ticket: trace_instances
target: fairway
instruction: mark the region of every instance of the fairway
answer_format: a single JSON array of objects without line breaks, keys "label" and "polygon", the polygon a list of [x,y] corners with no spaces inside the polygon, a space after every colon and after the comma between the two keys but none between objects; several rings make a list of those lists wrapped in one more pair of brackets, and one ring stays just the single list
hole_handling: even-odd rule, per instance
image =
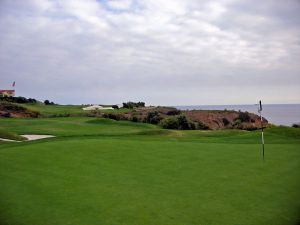
[{"label": "fairway", "polygon": [[77,225],[93,224],[114,225],[265,225],[294,225],[299,222],[300,196],[300,182],[299,178],[300,164],[300,133],[298,129],[278,127],[266,129],[266,160],[262,161],[259,131],[250,132],[233,130],[215,131],[179,131],[163,130],[153,125],[128,122],[120,122],[104,119],[69,117],[71,118],[19,119],[0,119],[0,128],[16,134],[54,134],[55,138],[30,142],[12,143],[0,142],[0,215],[1,225],[31,225],[35,224],[58,225],[72,224]]}]

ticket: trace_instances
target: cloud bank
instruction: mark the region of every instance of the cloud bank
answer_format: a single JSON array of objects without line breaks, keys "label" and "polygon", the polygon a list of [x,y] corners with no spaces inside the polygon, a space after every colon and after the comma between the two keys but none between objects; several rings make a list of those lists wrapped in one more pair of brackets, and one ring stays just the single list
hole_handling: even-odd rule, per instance
[{"label": "cloud bank", "polygon": [[6,88],[15,80],[17,84],[17,91],[19,95],[44,99],[50,99],[60,103],[119,103],[129,100],[141,100],[149,104],[174,105],[207,104],[237,104],[254,103],[261,99],[267,103],[300,103],[300,14],[300,3],[296,0],[288,0],[284,2],[273,0],[268,0],[261,2],[230,0],[209,1],[187,0],[84,0],[0,0],[0,88]]}]

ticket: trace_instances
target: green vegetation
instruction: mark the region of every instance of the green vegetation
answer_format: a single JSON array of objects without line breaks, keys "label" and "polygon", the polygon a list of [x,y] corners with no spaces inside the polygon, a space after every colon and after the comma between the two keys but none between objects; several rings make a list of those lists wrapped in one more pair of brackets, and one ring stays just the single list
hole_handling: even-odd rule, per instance
[{"label": "green vegetation", "polygon": [[[35,113],[42,117],[58,117],[81,116],[96,116],[100,113],[112,113],[119,114],[131,111],[130,109],[124,108],[119,109],[117,105],[111,106],[115,109],[102,111],[101,110],[85,111],[82,108],[86,106],[82,105],[59,105],[49,101],[50,100],[45,100],[43,103],[31,98],[19,97],[0,97],[0,106],[4,106],[8,105],[15,111],[20,111],[20,109],[26,109],[33,113]],[[135,104],[141,104],[140,102]]]},{"label": "green vegetation", "polygon": [[168,117],[167,117],[160,121],[160,126],[167,129],[171,129],[186,130],[194,130],[197,128],[201,129],[204,127],[200,126],[197,126],[184,115],[182,114],[174,116]]},{"label": "green vegetation", "polygon": [[152,124],[158,124],[162,118],[160,114],[158,113],[160,112],[154,111],[150,112],[149,111],[146,118],[146,122]]},{"label": "green vegetation", "polygon": [[23,137],[12,132],[8,132],[4,130],[0,129],[0,138],[13,140],[20,141],[26,140],[27,139]]},{"label": "green vegetation", "polygon": [[96,115],[100,112],[107,113],[111,113],[113,112],[118,114],[121,113],[130,111],[129,109],[107,110],[103,111],[99,110],[89,111],[85,111],[81,108],[85,107],[81,105],[58,105],[52,104],[46,105],[42,103],[38,103],[34,104],[20,104],[20,105],[25,107],[30,110],[39,112],[42,116],[47,117],[57,117],[78,116],[92,116]]},{"label": "green vegetation", "polygon": [[58,225],[102,224],[109,225],[129,224],[134,225],[202,225],[230,225],[234,224],[253,225],[283,225],[298,224],[300,188],[299,174],[300,164],[300,129],[281,127],[269,128],[265,129],[266,147],[266,161],[261,160],[260,131],[225,130],[219,131],[183,130],[167,130],[151,124],[82,117],[68,117],[64,118],[13,119],[4,118],[0,120],[0,128],[6,132],[21,134],[52,134],[57,138],[28,142],[12,143],[0,142],[0,220],[3,225],[31,224]]},{"label": "green vegetation", "polygon": [[126,108],[131,109],[141,107],[145,107],[145,103],[143,102],[134,102],[128,101],[130,102],[124,102],[123,104],[123,108]]},{"label": "green vegetation", "polygon": [[50,100],[45,100],[44,103],[46,105],[55,105],[55,103],[53,102],[48,101]]},{"label": "green vegetation", "polygon": [[28,99],[24,97],[18,96],[20,97],[10,97],[4,96],[6,97],[0,97],[0,102],[5,102],[20,103],[37,103],[37,100],[32,98],[28,98]]},{"label": "green vegetation", "polygon": [[42,103],[37,103],[35,104],[22,104],[22,106],[23,106],[30,110],[39,112],[44,116],[57,116],[76,115],[83,115],[87,112],[85,112],[81,109],[84,107],[77,105],[46,105]]},{"label": "green vegetation", "polygon": [[293,124],[292,127],[295,128],[300,128],[300,124]]}]

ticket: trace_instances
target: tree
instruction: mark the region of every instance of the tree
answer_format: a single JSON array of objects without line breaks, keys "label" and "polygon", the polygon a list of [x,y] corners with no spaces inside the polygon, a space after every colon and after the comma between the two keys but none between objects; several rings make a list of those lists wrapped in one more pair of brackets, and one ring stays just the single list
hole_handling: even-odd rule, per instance
[{"label": "tree", "polygon": [[123,108],[126,108],[131,109],[141,107],[145,107],[145,103],[143,102],[136,102],[138,103],[134,102],[128,101],[130,102],[124,102],[123,104]]}]

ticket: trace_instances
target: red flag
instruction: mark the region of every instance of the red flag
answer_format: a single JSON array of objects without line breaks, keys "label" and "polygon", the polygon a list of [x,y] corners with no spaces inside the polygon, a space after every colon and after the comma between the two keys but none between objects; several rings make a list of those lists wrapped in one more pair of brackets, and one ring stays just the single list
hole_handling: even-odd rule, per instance
[{"label": "red flag", "polygon": [[15,87],[15,80],[12,85],[12,87]]}]

